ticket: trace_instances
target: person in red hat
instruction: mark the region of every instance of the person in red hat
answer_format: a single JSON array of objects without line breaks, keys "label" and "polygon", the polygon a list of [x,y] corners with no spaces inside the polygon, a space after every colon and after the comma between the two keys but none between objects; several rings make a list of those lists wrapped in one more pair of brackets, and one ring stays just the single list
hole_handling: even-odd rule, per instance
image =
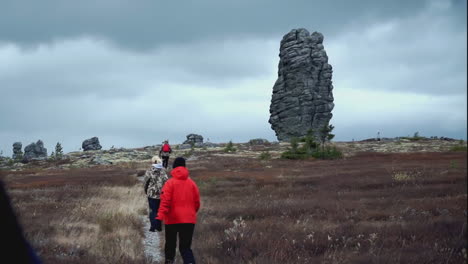
[{"label": "person in red hat", "polygon": [[193,233],[197,219],[196,215],[200,207],[200,199],[199,190],[195,182],[189,176],[189,172],[185,166],[185,158],[179,157],[174,160],[172,172],[171,173],[172,177],[164,184],[161,195],[161,202],[156,219],[156,231],[162,231],[161,221],[165,222],[165,263],[174,263],[177,243],[177,236],[179,236],[179,250],[185,264],[195,264],[195,259],[191,247]]}]

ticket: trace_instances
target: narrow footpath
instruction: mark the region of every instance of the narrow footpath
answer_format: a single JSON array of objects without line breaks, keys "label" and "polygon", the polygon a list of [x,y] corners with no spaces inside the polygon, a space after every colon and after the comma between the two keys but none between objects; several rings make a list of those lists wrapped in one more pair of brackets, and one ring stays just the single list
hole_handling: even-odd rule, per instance
[{"label": "narrow footpath", "polygon": [[[160,248],[160,236],[163,234],[160,232],[151,232],[149,231],[150,227],[149,215],[142,215],[141,220],[143,223],[144,239],[143,244],[144,242],[144,249],[146,258],[151,262],[149,263],[158,263],[162,260],[162,256]],[[143,177],[139,177],[138,180],[143,183]],[[146,195],[142,195],[145,196],[141,199],[146,199]]]},{"label": "narrow footpath", "polygon": [[142,216],[141,218],[144,224],[145,225],[143,225],[145,238],[144,239],[144,248],[145,254],[147,259],[151,261],[151,263],[158,263],[161,261],[161,257],[162,255],[160,251],[160,236],[163,234],[160,232],[151,232],[149,231],[150,225],[149,221],[148,216]]}]

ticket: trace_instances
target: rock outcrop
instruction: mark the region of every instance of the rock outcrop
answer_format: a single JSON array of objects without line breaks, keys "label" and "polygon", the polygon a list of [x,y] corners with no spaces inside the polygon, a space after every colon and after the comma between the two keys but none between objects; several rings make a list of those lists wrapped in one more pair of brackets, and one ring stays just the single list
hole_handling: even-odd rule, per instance
[{"label": "rock outcrop", "polygon": [[316,32],[310,33],[305,29],[293,29],[283,37],[280,47],[280,60],[278,68],[278,78],[274,86],[270,108],[270,117],[269,122],[279,141],[287,140],[293,137],[300,137],[306,135],[310,128],[316,132],[324,126],[328,125],[332,115],[331,111],[334,107],[334,99],[332,93],[333,88],[332,81],[332,67],[328,62],[328,57],[324,49],[323,42],[323,34]]},{"label": "rock outcrop", "polygon": [[188,144],[193,145],[197,147],[201,147],[203,144],[203,136],[195,134],[190,134],[186,136],[187,138],[188,139],[184,141],[183,144]]},{"label": "rock outcrop", "polygon": [[193,148],[192,147],[192,145],[190,144],[180,144],[178,147],[179,150],[184,150]]},{"label": "rock outcrop", "polygon": [[97,165],[111,165],[114,163],[100,156],[96,156],[91,159],[91,163]]},{"label": "rock outcrop", "polygon": [[12,158],[15,160],[22,160],[23,156],[22,147],[22,143],[20,142],[15,142],[13,145],[13,151]]},{"label": "rock outcrop", "polygon": [[84,140],[82,143],[82,147],[83,151],[96,150],[98,150],[102,149],[102,146],[100,145],[98,137],[92,137],[92,138]]},{"label": "rock outcrop", "polygon": [[47,150],[44,146],[43,142],[39,139],[36,143],[32,143],[28,145],[24,148],[24,151],[23,162],[29,162],[33,160],[43,160],[47,159]]},{"label": "rock outcrop", "polygon": [[249,144],[252,145],[267,145],[271,143],[267,140],[262,138],[255,138],[257,139],[253,139],[249,140]]}]

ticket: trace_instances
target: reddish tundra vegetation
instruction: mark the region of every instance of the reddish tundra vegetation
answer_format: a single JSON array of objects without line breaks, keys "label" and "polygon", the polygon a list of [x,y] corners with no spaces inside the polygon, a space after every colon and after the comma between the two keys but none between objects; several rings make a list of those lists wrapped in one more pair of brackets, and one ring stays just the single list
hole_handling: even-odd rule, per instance
[{"label": "reddish tundra vegetation", "polygon": [[[220,151],[193,151],[187,166],[200,189],[202,204],[194,235],[193,249],[199,263],[447,263],[465,263],[467,255],[467,155],[466,151],[395,153],[361,152],[338,160],[288,160],[243,154],[224,154]],[[147,161],[128,165],[97,166],[90,168],[53,169],[28,167],[20,171],[3,170],[1,178],[6,183],[16,211],[27,237],[45,263],[150,263],[144,254],[143,243],[142,215],[146,215],[146,199],[135,172],[149,165]]]}]

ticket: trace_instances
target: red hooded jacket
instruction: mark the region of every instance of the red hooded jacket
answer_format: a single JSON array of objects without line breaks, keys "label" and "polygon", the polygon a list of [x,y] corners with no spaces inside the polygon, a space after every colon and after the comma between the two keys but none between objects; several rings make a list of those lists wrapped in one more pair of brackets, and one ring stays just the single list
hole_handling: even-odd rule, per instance
[{"label": "red hooded jacket", "polygon": [[160,205],[156,219],[162,220],[165,224],[196,223],[196,214],[200,207],[200,202],[199,189],[193,180],[189,176],[189,171],[184,167],[180,166],[175,168],[171,172],[172,177],[163,186]]}]

